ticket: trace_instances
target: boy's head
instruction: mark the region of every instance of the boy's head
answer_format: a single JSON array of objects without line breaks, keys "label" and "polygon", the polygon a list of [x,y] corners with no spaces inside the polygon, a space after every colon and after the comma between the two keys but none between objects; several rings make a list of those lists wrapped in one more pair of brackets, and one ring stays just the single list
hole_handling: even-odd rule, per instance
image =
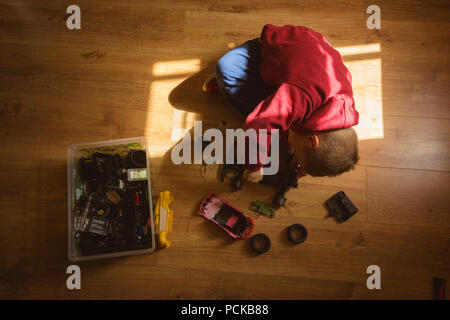
[{"label": "boy's head", "polygon": [[300,167],[300,170],[304,173],[313,176],[336,176],[353,169],[359,159],[358,150],[358,140],[356,132],[352,127],[315,134],[301,134],[289,129],[289,144],[295,148],[294,162],[295,160]]}]

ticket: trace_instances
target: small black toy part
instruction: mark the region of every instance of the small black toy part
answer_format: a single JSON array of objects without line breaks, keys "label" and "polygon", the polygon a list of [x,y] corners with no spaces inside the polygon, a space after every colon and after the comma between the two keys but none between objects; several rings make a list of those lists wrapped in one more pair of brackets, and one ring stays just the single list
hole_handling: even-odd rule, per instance
[{"label": "small black toy part", "polygon": [[234,190],[238,190],[242,189],[243,182],[241,177],[239,176],[237,176],[233,178],[230,184],[230,185]]},{"label": "small black toy part", "polygon": [[335,217],[340,223],[347,221],[351,217],[358,212],[358,209],[347,196],[342,190],[338,192],[325,202],[330,211],[330,215]]},{"label": "small black toy part", "polygon": [[273,201],[273,206],[277,209],[286,205],[287,199],[285,196],[289,189],[294,188],[298,188],[298,169],[290,167],[290,163],[293,158],[294,153],[290,153],[286,160],[286,169],[279,171],[276,175],[270,176],[266,175],[263,177],[262,184],[273,185],[277,188],[275,194]]},{"label": "small black toy part", "polygon": [[280,173],[280,177],[278,182],[277,185],[277,189],[276,194],[274,200],[274,205],[278,207],[282,207],[286,205],[286,203],[287,199],[286,199],[285,195],[290,188],[298,188],[297,176],[298,172],[296,169],[289,169],[285,171]]},{"label": "small black toy part", "polygon": [[[252,248],[256,253],[261,254],[266,252],[270,249],[271,245],[271,241],[269,237],[265,234],[264,233],[260,233],[255,235],[250,239]],[[263,243],[263,246],[261,246],[261,243]]]},{"label": "small black toy part", "polygon": [[109,249],[110,239],[107,237],[100,236],[92,233],[86,232],[81,232],[77,234],[77,238],[79,241],[79,245],[80,251],[87,255],[92,254],[99,253],[103,252],[103,253]]},{"label": "small black toy part", "polygon": [[[298,244],[302,243],[306,240],[308,235],[307,230],[302,224],[294,224],[289,227],[287,232],[288,238],[292,243]],[[296,235],[299,231],[300,233],[300,238]]]},{"label": "small black toy part", "polygon": [[446,296],[446,289],[447,281],[446,279],[438,278],[434,278],[433,281],[434,296],[434,300],[445,300]]},{"label": "small black toy part", "polygon": [[273,203],[274,206],[278,208],[279,207],[284,207],[286,204],[287,199],[284,195],[286,194],[284,193],[277,193],[275,196]]},{"label": "small black toy part", "polygon": [[80,158],[78,163],[79,167],[79,174],[82,180],[87,181],[94,179],[95,179],[97,166],[95,162],[91,159],[82,157],[83,158]]},{"label": "small black toy part", "polygon": [[103,184],[116,175],[119,164],[118,163],[118,158],[113,155],[96,152],[89,158],[80,158],[79,163],[79,170],[80,176],[82,180],[87,181],[93,180],[99,184]]},{"label": "small black toy part", "polygon": [[244,170],[245,170],[243,165],[235,164],[224,164],[222,169],[221,176],[221,181],[224,181],[224,179],[229,170],[234,170],[235,174],[230,183],[231,188],[234,190],[239,190],[242,188],[243,184],[243,178]]}]

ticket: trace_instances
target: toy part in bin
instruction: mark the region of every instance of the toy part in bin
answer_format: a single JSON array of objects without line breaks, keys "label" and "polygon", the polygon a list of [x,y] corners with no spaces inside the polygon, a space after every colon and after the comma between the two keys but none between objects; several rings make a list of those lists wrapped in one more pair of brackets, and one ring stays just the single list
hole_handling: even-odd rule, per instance
[{"label": "toy part in bin", "polygon": [[128,169],[127,172],[127,177],[128,181],[143,181],[147,180],[147,169],[145,168],[135,168],[133,169]]},{"label": "toy part in bin", "polygon": [[216,195],[214,194],[209,194],[204,199],[200,207],[200,213],[207,219],[218,225],[228,233],[233,238],[242,240],[248,238],[254,228],[254,224],[251,218],[246,216],[243,212],[237,209]]},{"label": "toy part in bin", "polygon": [[172,193],[169,191],[165,191],[160,193],[155,207],[154,216],[155,225],[158,235],[159,244],[161,248],[167,248],[171,246],[171,243],[166,239],[167,233],[172,231],[173,217],[173,211],[169,209],[169,205],[173,202],[174,198]]}]

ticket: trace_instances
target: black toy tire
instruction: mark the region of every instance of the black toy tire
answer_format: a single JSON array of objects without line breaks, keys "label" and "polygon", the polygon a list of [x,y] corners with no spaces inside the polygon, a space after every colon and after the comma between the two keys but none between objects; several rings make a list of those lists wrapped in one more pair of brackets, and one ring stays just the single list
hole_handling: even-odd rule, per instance
[{"label": "black toy tire", "polygon": [[[288,238],[290,241],[296,244],[299,244],[304,242],[305,241],[306,241],[308,234],[307,229],[301,224],[294,224],[289,227],[287,232]],[[294,232],[296,229],[301,231],[302,235],[300,238],[297,238],[293,236]]]},{"label": "black toy tire", "polygon": [[[251,245],[251,247],[256,253],[261,254],[266,252],[270,249],[271,245],[271,241],[269,237],[265,234],[264,233],[260,233],[255,235],[250,239]],[[256,244],[258,240],[259,240],[262,239],[266,243],[265,247],[261,248],[259,248]]]},{"label": "black toy tire", "polygon": [[130,153],[130,160],[134,167],[139,168],[145,168],[146,166],[146,152],[142,150],[132,150]]}]

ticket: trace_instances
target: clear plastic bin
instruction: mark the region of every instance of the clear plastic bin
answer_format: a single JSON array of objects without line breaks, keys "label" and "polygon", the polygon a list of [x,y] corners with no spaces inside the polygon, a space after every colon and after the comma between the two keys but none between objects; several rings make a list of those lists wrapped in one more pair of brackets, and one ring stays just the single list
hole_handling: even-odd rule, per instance
[{"label": "clear plastic bin", "polygon": [[[155,232],[154,227],[151,185],[151,162],[146,138],[142,137],[123,139],[73,145],[69,146],[68,151],[68,257],[70,261],[81,261],[112,257],[152,253],[155,249]],[[139,213],[140,217],[147,218],[147,227],[142,227],[145,233],[143,242],[138,245],[130,246],[127,250],[122,247],[116,247],[112,244],[108,249],[102,250],[103,248],[98,249],[99,253],[83,253],[84,250],[80,249],[80,233],[80,218],[78,205],[81,198],[86,202],[92,192],[86,190],[85,182],[80,175],[79,164],[80,159],[90,157],[97,152],[101,154],[118,154],[120,159],[125,158],[130,152],[134,152],[137,150],[141,150],[145,151],[147,171],[147,181],[140,181],[139,187],[148,184],[148,193],[146,197],[148,205],[149,215]],[[93,220],[90,219],[88,232],[81,232],[84,234],[97,231],[92,231]],[[109,221],[106,218],[97,221]],[[116,192],[124,192],[122,188]],[[120,217],[124,213],[120,209]],[[103,210],[98,210],[101,214],[103,214]],[[133,215],[137,216],[136,209]],[[101,190],[107,190],[103,186]],[[112,230],[108,223],[109,230]],[[139,202],[136,196],[136,202]],[[101,196],[103,200],[103,192]],[[104,230],[108,230],[105,226]],[[122,184],[121,180],[117,179]]]}]

